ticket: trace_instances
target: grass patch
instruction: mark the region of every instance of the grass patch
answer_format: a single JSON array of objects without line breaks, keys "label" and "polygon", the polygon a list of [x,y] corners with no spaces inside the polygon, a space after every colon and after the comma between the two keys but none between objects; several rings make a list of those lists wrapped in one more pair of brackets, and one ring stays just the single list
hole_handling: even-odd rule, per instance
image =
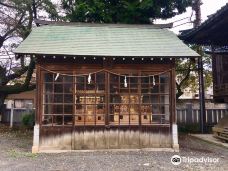
[{"label": "grass patch", "polygon": [[19,148],[21,148],[25,149],[29,147],[30,147],[32,142],[24,141],[25,142],[18,143],[17,146]]},{"label": "grass patch", "polygon": [[18,151],[14,149],[10,150],[9,149],[8,154],[9,156],[15,158],[27,157],[28,158],[35,158],[39,155],[34,153],[28,152],[24,152]]},{"label": "grass patch", "polygon": [[33,137],[33,130],[26,128],[28,127],[20,126],[15,126],[12,128],[8,127],[10,126],[0,125],[0,133],[6,135],[13,137],[18,137],[23,138],[21,137],[25,138],[29,138]]}]

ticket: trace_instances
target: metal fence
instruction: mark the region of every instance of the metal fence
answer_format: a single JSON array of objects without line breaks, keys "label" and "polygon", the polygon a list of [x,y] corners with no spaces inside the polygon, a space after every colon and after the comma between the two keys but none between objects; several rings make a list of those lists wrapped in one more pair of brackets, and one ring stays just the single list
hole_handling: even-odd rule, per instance
[{"label": "metal fence", "polygon": [[[198,109],[194,109],[190,107],[188,107],[184,109],[177,109],[176,111],[177,123],[180,124],[184,125],[185,124],[196,124],[200,122],[200,110]],[[206,109],[206,125],[208,125],[212,126],[218,123],[218,121],[226,115],[228,115],[228,109],[224,108],[220,109]]]},{"label": "metal fence", "polygon": [[[195,124],[200,122],[200,113],[199,109],[195,109],[191,108],[191,106],[187,107],[183,109],[176,109],[177,123],[180,124]],[[218,123],[218,121],[226,115],[228,114],[228,109],[224,109],[226,108],[222,109],[206,109],[206,124],[209,125],[214,125]],[[29,113],[35,109],[18,109],[14,108],[13,111],[13,123],[18,124],[20,124],[22,121],[23,116]],[[3,115],[2,118],[2,122],[5,123],[9,123],[10,121],[10,119],[11,109],[6,109],[6,111]]]},{"label": "metal fence", "polygon": [[[21,124],[22,122],[22,120],[23,116],[27,114],[32,112],[35,109],[23,109],[25,108],[20,109],[14,108],[13,111],[13,123],[16,124]],[[2,122],[5,123],[10,123],[11,111],[11,109],[6,109],[2,117]]]}]

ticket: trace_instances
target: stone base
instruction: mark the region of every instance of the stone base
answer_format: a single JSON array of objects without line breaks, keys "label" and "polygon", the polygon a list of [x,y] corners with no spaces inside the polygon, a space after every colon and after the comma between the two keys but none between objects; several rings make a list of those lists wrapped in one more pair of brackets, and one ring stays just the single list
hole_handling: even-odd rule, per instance
[{"label": "stone base", "polygon": [[173,149],[177,152],[179,152],[179,148],[178,137],[178,129],[177,124],[173,124],[172,127],[172,145]]},{"label": "stone base", "polygon": [[173,144],[173,149],[175,152],[179,152],[179,144],[175,144],[174,146]]},{"label": "stone base", "polygon": [[39,147],[37,146],[32,146],[32,153],[38,153],[39,151]]},{"label": "stone base", "polygon": [[37,123],[34,127],[33,141],[32,152],[33,153],[38,153],[39,151],[39,126]]}]

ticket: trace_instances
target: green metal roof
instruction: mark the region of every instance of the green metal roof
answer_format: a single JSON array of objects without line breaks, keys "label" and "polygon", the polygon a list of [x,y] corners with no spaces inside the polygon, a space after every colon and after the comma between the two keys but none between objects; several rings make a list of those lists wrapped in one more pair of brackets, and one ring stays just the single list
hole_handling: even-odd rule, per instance
[{"label": "green metal roof", "polygon": [[157,28],[152,26],[128,25],[119,25],[111,24],[113,25],[82,24],[80,25],[68,25],[62,26],[50,25],[34,28],[31,33],[19,46],[15,51],[15,53],[22,54],[37,54],[60,55],[73,55],[96,56],[133,56],[138,57],[142,56],[147,57],[151,56],[170,57],[192,57],[199,56],[196,52],[192,50],[187,46],[172,32],[166,29]]}]

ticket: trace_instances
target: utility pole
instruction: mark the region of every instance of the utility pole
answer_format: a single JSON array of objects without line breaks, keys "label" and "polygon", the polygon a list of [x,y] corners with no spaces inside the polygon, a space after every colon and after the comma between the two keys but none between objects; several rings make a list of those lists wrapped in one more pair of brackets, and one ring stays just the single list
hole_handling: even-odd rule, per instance
[{"label": "utility pole", "polygon": [[201,0],[195,0],[193,3],[192,8],[195,12],[195,19],[193,24],[195,24],[193,26],[194,28],[199,26],[201,23],[201,8],[200,7],[202,4]]},{"label": "utility pole", "polygon": [[[197,52],[201,55],[198,59],[198,67],[199,85],[199,93],[200,111],[200,129],[201,133],[205,133],[206,131],[205,122],[206,124],[206,120],[205,103],[205,89],[204,84],[203,69],[202,52],[202,48],[199,46],[198,45]],[[201,9],[200,7],[202,4],[201,0],[195,0],[193,3],[192,8],[195,12],[195,15],[194,28],[198,27],[201,23]]]},{"label": "utility pole", "polygon": [[35,0],[32,1],[33,14],[33,18],[36,19],[37,19],[37,15],[36,6]]},{"label": "utility pole", "polygon": [[[33,19],[37,19],[37,13],[35,0],[33,0],[32,3],[33,17]],[[37,28],[39,25],[37,22],[36,24]]]}]

